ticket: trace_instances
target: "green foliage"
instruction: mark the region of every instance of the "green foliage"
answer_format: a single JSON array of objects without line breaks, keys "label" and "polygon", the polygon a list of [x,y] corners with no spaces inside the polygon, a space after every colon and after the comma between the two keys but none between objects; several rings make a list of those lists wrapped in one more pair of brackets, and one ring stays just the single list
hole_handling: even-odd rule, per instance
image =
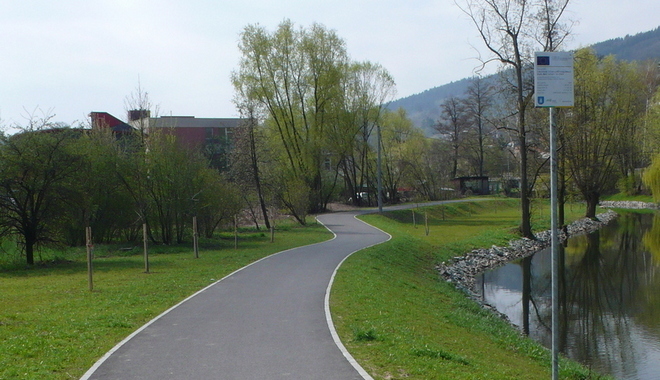
[{"label": "green foliage", "polygon": [[660,202],[660,154],[654,157],[652,163],[646,170],[643,176],[644,183],[648,186],[652,193],[654,201]]},{"label": "green foliage", "polygon": [[12,136],[3,136],[0,145],[0,236],[9,236],[8,240],[18,242],[29,266],[34,264],[35,249],[64,245],[77,246],[85,244],[85,227],[91,226],[94,242],[135,241],[141,234],[142,224],[147,222],[149,237],[152,241],[168,244],[181,242],[191,237],[192,217],[199,215],[199,228],[209,237],[218,226],[238,213],[242,207],[236,188],[230,186],[217,171],[208,167],[208,162],[200,152],[180,146],[172,135],[152,131],[147,140],[137,133],[119,138],[108,129],[89,130],[54,127],[47,118]]},{"label": "green foliage", "polygon": [[[63,215],[78,193],[78,189],[73,185],[74,175],[82,169],[82,157],[73,149],[74,143],[80,135],[79,131],[68,129],[55,129],[47,131],[43,129],[30,129],[9,137],[4,137],[0,142],[0,232],[17,236],[24,247],[27,263],[34,264],[34,251],[37,244],[56,241],[60,231],[58,227],[62,222]],[[40,128],[50,126],[45,119]]]},{"label": "green foliage", "polygon": [[586,217],[595,217],[595,210],[601,195],[613,190],[618,179],[632,174],[638,165],[642,144],[640,144],[642,129],[640,123],[645,106],[643,77],[634,64],[616,61],[613,57],[598,58],[594,52],[588,49],[582,49],[575,54],[575,107],[566,116],[562,133],[563,147],[571,180],[587,203]]},{"label": "green foliage", "polygon": [[[273,186],[280,192],[274,196],[284,199],[291,198],[294,190],[290,189],[287,182],[292,180],[305,185],[296,187],[295,192],[308,191],[307,197],[295,193],[297,199],[308,198],[308,212],[322,211],[335,196],[340,171],[352,195],[363,191],[363,186],[372,186],[374,175],[371,134],[380,117],[383,105],[392,94],[394,82],[387,72],[379,65],[367,62],[352,62],[347,55],[344,41],[333,32],[316,23],[308,28],[296,28],[291,21],[284,20],[273,33],[257,25],[249,25],[242,31],[239,48],[243,56],[238,70],[232,74],[232,81],[237,93],[236,103],[243,114],[250,117],[261,117],[267,130],[268,154],[259,157],[267,157],[267,162],[260,163],[260,171],[280,174]],[[288,201],[283,204],[293,213],[300,213],[290,207],[297,207],[299,202]]]}]

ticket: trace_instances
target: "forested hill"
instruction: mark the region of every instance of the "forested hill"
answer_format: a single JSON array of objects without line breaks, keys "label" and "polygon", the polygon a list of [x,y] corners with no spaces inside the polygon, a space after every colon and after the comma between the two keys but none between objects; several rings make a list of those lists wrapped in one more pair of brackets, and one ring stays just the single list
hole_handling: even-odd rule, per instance
[{"label": "forested hill", "polygon": [[626,36],[622,38],[618,38],[609,40],[595,44],[591,47],[601,56],[614,55],[620,60],[633,61],[642,61],[650,59],[656,59],[660,58],[660,26],[654,30],[632,36]]},{"label": "forested hill", "polygon": [[[399,108],[404,108],[415,125],[422,128],[429,136],[434,133],[432,127],[440,117],[440,104],[447,98],[453,96],[461,96],[466,90],[469,84],[469,78],[461,80],[429,89],[421,93],[396,100],[389,105],[390,109],[395,110]],[[622,60],[633,61],[641,61],[651,59],[660,59],[660,26],[654,30],[631,36],[613,39],[598,43],[591,46],[600,56],[613,55]],[[496,80],[495,75],[485,79]]]}]

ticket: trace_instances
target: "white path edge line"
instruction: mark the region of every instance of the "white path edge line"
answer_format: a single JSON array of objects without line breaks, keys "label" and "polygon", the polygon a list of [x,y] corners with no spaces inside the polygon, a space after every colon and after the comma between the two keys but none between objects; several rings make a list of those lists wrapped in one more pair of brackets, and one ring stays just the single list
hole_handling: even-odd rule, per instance
[{"label": "white path edge line", "polygon": [[328,230],[333,233],[333,238],[325,241],[292,248],[274,253],[262,258],[232,272],[219,280],[218,280],[191,295],[173,306],[154,318],[136,330],[121,341],[108,351],[79,379],[81,380],[88,380],[108,358],[134,337],[152,324],[166,315],[170,312],[189,300],[224,280],[245,269],[262,261],[281,254],[300,248],[326,243],[335,239],[338,236],[332,231],[323,225]]},{"label": "white path edge line", "polygon": [[[348,351],[341,341],[333,323],[329,305],[331,289],[337,272],[346,259],[347,259],[355,253],[360,251],[386,242],[392,239],[392,236],[386,232],[357,218],[358,215],[352,216],[357,220],[370,226],[382,232],[388,236],[388,239],[382,242],[376,243],[352,252],[345,257],[337,266],[334,270],[325,293],[324,306],[327,324],[333,339],[336,345],[347,360],[365,380],[374,380],[367,372]],[[336,235],[331,229],[324,225],[318,218],[317,221],[326,227],[331,232]]]}]

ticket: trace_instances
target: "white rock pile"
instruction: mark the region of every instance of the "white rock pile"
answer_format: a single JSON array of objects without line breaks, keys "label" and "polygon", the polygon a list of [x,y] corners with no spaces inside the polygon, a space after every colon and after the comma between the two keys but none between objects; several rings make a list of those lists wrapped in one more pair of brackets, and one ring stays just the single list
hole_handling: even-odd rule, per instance
[{"label": "white rock pile", "polygon": [[[451,262],[438,265],[437,269],[443,278],[465,292],[472,298],[482,303],[474,290],[475,278],[478,274],[505,264],[510,261],[528,256],[550,246],[551,242],[551,230],[535,233],[535,239],[525,238],[511,241],[508,247],[493,246],[487,249],[476,249],[463,256],[454,257]],[[567,237],[593,232],[615,219],[619,215],[615,212],[610,210],[597,216],[597,220],[584,218],[572,223],[564,228],[559,235],[560,241],[564,241]]]},{"label": "white rock pile", "polygon": [[615,208],[638,209],[660,209],[660,205],[655,203],[651,203],[636,201],[601,201],[599,206],[606,208]]}]

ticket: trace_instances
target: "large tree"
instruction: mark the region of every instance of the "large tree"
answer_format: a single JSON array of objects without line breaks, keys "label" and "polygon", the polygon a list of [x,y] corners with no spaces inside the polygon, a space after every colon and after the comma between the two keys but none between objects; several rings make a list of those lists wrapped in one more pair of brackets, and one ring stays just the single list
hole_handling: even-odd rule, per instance
[{"label": "large tree", "polygon": [[276,167],[271,170],[280,179],[275,195],[300,222],[304,222],[303,210],[314,212],[322,211],[335,194],[340,170],[344,169],[344,178],[350,181],[351,192],[357,192],[364,182],[362,177],[369,172],[368,157],[371,142],[370,135],[378,121],[386,100],[392,94],[393,82],[385,70],[377,64],[351,62],[347,55],[344,42],[335,32],[315,23],[309,28],[297,28],[288,20],[281,23],[273,34],[258,25],[248,25],[242,33],[239,46],[242,56],[239,69],[231,75],[239,107],[250,106],[268,130],[270,149]]},{"label": "large tree", "polygon": [[378,138],[374,132],[379,124],[383,124],[383,116],[385,112],[385,105],[394,92],[394,81],[382,66],[368,62],[352,63],[342,84],[343,89],[337,125],[331,129],[328,138],[331,143],[330,150],[333,154],[345,183],[346,192],[356,206],[360,206],[365,198],[358,195],[366,191],[373,196],[366,199],[372,203],[376,200],[376,155]]},{"label": "large tree", "polygon": [[475,169],[473,172],[479,176],[484,176],[485,172],[485,159],[489,126],[492,128],[492,120],[489,120],[493,105],[494,99],[494,88],[490,81],[486,80],[479,76],[475,76],[471,81],[462,103],[467,116],[468,132],[466,148],[469,152],[470,157],[474,157],[469,161],[474,162]]},{"label": "large tree", "polygon": [[569,29],[561,20],[569,0],[546,0],[542,1],[522,0],[461,0],[459,6],[471,19],[478,31],[483,43],[490,54],[484,62],[496,61],[501,63],[504,71],[511,70],[512,80],[507,82],[507,89],[514,97],[517,137],[517,147],[519,151],[521,184],[520,188],[521,200],[521,232],[523,236],[532,238],[530,196],[531,192],[528,169],[528,128],[526,116],[530,107],[533,94],[533,86],[525,80],[532,67],[531,60],[535,50],[552,51],[559,49],[569,33]]},{"label": "large tree", "polygon": [[258,230],[260,221],[262,219],[267,230],[271,228],[267,198],[268,184],[264,182],[263,170],[266,165],[272,164],[272,160],[268,160],[269,155],[267,151],[263,131],[259,129],[253,111],[249,106],[239,107],[246,117],[246,121],[233,133],[234,147],[230,156],[230,168],[229,175],[233,183],[242,190],[240,194]]},{"label": "large tree", "polygon": [[[261,26],[249,25],[243,30],[239,46],[242,56],[239,69],[232,77],[237,96],[247,98],[243,102],[256,104],[267,118],[266,123],[272,130],[279,149],[277,160],[283,163],[281,170],[285,177],[295,179],[311,191],[307,196],[311,211],[322,211],[330,187],[325,183],[321,167],[324,157],[324,133],[331,123],[340,89],[339,84],[348,61],[343,41],[333,32],[316,23],[308,30],[296,28],[291,21],[283,21],[274,33],[270,33]],[[293,184],[284,182],[284,186]]]},{"label": "large tree", "polygon": [[48,117],[31,119],[30,125],[18,133],[8,137],[2,136],[0,143],[0,213],[5,231],[17,235],[24,248],[27,264],[33,265],[35,248],[38,243],[56,241],[58,237],[57,225],[68,205],[69,200],[73,199],[71,183],[76,174],[81,169],[82,158],[72,147],[73,143],[80,135],[80,131],[54,125]]},{"label": "large tree", "polygon": [[434,128],[450,143],[452,150],[452,166],[451,174],[452,178],[457,177],[460,154],[463,147],[463,143],[468,125],[468,115],[466,109],[462,100],[456,97],[450,97],[441,104],[441,117]]},{"label": "large tree", "polygon": [[599,59],[594,52],[587,48],[576,52],[575,79],[575,106],[567,116],[564,129],[565,139],[563,147],[572,179],[587,203],[586,216],[593,218],[601,195],[608,190],[612,190],[617,179],[621,177],[623,172],[620,166],[627,165],[620,158],[631,146],[640,143],[635,138],[644,115],[643,86],[642,77],[636,65],[617,61],[611,56]]},{"label": "large tree", "polygon": [[396,111],[385,112],[382,123],[382,149],[383,163],[382,174],[384,195],[387,201],[393,203],[398,203],[402,195],[398,192],[400,187],[413,187],[412,173],[418,173],[424,168],[423,159],[428,156],[429,148],[428,140],[421,129],[415,127],[402,107]]}]

